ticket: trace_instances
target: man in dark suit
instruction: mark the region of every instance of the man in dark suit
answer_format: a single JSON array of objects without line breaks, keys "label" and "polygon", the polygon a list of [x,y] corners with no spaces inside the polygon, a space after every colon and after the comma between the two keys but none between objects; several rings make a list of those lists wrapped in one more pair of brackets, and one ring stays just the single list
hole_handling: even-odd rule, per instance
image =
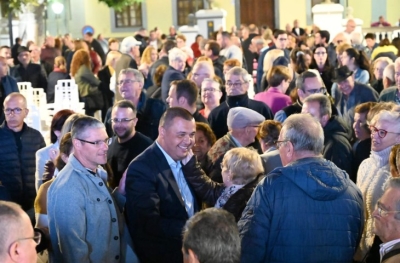
[{"label": "man in dark suit", "polygon": [[297,19],[295,19],[293,24],[292,33],[295,35],[296,39],[301,39],[299,38],[305,34],[305,30],[304,29],[299,27],[299,24]]},{"label": "man in dark suit", "polygon": [[334,72],[332,82],[338,83],[338,89],[335,90],[335,105],[339,112],[342,116],[348,127],[352,127],[354,120],[354,110],[356,106],[362,103],[367,102],[378,102],[379,94],[371,87],[361,83],[355,82],[353,71],[350,71],[347,66],[343,66],[335,69]]},{"label": "man in dark suit", "polygon": [[19,82],[31,82],[33,88],[42,88],[46,93],[47,89],[47,79],[45,73],[40,65],[31,62],[31,55],[29,49],[21,45],[18,50],[18,58],[19,64],[13,68],[11,72],[11,76],[15,78]]},{"label": "man in dark suit", "polygon": [[248,28],[249,32],[249,37],[242,42],[242,47],[244,56],[246,60],[247,66],[247,70],[249,74],[252,74],[253,68],[253,61],[255,57],[255,55],[249,48],[251,44],[252,39],[257,36],[258,36],[258,28],[255,24],[251,24]]},{"label": "man in dark suit", "polygon": [[101,59],[102,63],[102,65],[105,65],[106,60],[106,56],[104,50],[101,45],[100,42],[93,37],[93,33],[91,32],[86,32],[83,37],[85,41],[89,43],[90,47],[98,54]]},{"label": "man in dark suit", "polygon": [[186,163],[189,152],[194,143],[194,138],[196,129],[195,122],[191,114],[183,108],[174,107],[167,110],[161,118],[159,128],[159,135],[155,143],[148,148],[131,162],[127,170],[126,181],[126,210],[128,227],[141,263],[167,263],[171,262],[182,263],[182,231],[186,221],[197,212],[199,208],[194,195],[183,175],[181,160],[184,165],[195,165]]}]

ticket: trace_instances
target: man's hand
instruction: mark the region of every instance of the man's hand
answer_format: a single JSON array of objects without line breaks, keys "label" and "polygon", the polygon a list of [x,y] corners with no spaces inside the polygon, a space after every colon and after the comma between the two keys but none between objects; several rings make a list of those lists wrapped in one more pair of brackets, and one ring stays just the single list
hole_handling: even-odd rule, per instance
[{"label": "man's hand", "polygon": [[186,165],[191,159],[194,155],[192,149],[190,149],[186,157],[181,161],[183,165]]}]

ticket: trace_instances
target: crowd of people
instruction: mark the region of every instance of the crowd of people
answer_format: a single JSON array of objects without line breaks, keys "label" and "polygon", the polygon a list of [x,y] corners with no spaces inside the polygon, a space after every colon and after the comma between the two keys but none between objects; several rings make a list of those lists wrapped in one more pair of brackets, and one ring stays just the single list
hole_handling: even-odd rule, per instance
[{"label": "crowd of people", "polygon": [[[400,254],[400,38],[376,40],[374,33],[363,36],[355,31],[355,22],[349,18],[345,30],[331,39],[329,32],[314,26],[312,33],[302,28],[296,20],[284,30],[243,24],[239,30],[215,32],[210,40],[198,35],[193,44],[171,26],[168,36],[156,28],[148,32],[144,28],[124,39],[96,37],[86,31],[82,39],[74,39],[68,34],[60,38],[47,37],[43,45],[30,41],[23,46],[19,37],[13,47],[0,46],[0,102],[3,106],[0,122],[0,262],[36,262],[37,253],[48,262],[137,262],[146,263],[213,262],[217,263],[292,262],[397,262]],[[44,136],[25,122],[31,104],[18,90],[17,83],[23,81],[43,89],[49,103],[54,102],[56,81],[72,78],[77,85],[80,101],[84,103],[85,114],[76,113],[74,108],[55,112],[50,125],[50,144],[46,146]]]}]

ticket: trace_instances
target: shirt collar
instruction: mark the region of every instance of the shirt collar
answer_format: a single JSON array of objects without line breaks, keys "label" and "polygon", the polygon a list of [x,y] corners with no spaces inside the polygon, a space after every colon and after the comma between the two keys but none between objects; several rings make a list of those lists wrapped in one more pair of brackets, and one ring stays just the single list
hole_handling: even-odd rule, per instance
[{"label": "shirt collar", "polygon": [[380,255],[382,261],[383,256],[391,250],[389,249],[392,249],[396,244],[400,242],[400,239],[396,239],[382,244],[380,246]]},{"label": "shirt collar", "polygon": [[156,143],[156,144],[159,148],[163,154],[167,161],[170,167],[172,164],[173,166],[181,163],[179,161],[177,162],[170,157],[170,155],[164,151],[164,150],[159,144],[157,140]]}]

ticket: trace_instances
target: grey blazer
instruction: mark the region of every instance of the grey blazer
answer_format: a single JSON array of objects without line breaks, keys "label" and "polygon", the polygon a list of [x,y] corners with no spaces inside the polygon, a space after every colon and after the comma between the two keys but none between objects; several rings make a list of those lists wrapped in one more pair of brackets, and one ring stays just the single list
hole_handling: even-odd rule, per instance
[{"label": "grey blazer", "polygon": [[262,158],[265,174],[271,173],[270,172],[273,170],[278,167],[282,167],[282,164],[281,159],[279,155],[279,150],[277,149],[273,149],[275,150],[268,151],[261,155],[261,160]]}]

